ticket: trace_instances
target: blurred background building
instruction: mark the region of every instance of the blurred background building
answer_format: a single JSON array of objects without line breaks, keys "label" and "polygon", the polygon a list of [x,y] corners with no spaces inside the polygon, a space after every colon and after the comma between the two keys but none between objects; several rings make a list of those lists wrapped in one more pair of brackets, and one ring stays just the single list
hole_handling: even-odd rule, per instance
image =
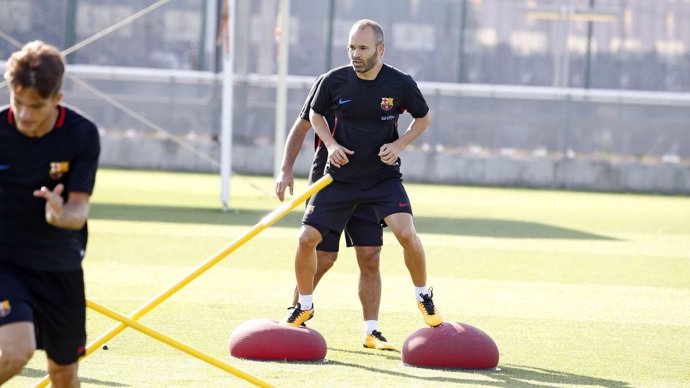
[{"label": "blurred background building", "polygon": [[[625,191],[690,192],[690,0],[290,0],[287,123],[293,122],[316,75],[345,63],[348,29],[357,19],[370,18],[380,22],[386,32],[385,62],[413,75],[427,97],[435,118],[432,126],[403,157],[403,170],[410,180],[473,184],[507,185]],[[104,145],[102,164],[112,166],[217,171],[221,111],[223,48],[218,44],[223,0],[0,0],[0,58],[5,58],[24,43],[38,38],[68,51],[69,77],[64,88],[66,102],[78,107],[100,124]],[[234,63],[233,167],[239,172],[271,174],[275,134],[279,0],[236,0]],[[307,175],[308,153],[297,161]],[[0,97],[8,101],[7,87],[1,88]],[[407,117],[399,122],[402,128],[410,122]]]}]

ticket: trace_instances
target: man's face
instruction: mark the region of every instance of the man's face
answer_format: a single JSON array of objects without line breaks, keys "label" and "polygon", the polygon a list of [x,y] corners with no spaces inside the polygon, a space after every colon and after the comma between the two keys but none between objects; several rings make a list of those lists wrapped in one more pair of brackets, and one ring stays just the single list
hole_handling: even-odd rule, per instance
[{"label": "man's face", "polygon": [[44,98],[39,95],[34,88],[29,87],[16,90],[11,87],[10,98],[10,105],[13,112],[17,128],[21,133],[29,137],[39,137],[50,131],[53,127],[57,112],[56,108],[61,99],[61,93],[56,94],[48,98]]},{"label": "man's face", "polygon": [[367,27],[362,30],[354,30],[350,33],[348,49],[348,54],[352,65],[355,71],[359,73],[366,73],[379,63],[383,50],[383,43],[376,45],[376,40],[374,32],[372,29]]}]

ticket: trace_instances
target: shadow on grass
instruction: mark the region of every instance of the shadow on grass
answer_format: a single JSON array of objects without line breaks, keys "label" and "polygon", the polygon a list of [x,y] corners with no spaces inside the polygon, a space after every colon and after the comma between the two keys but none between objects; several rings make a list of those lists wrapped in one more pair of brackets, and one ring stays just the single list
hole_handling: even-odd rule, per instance
[{"label": "shadow on grass", "polygon": [[[219,225],[239,225],[252,226],[258,223],[260,219],[269,214],[270,210],[238,209],[232,209],[227,212],[222,212],[219,208],[201,207],[189,207],[146,205],[137,205],[92,203],[90,213],[90,219],[97,219],[131,221],[202,224]],[[302,212],[290,212],[277,223],[286,226],[300,225]]]},{"label": "shadow on grass", "polygon": [[[416,229],[425,234],[444,234],[483,237],[506,238],[574,239],[593,240],[617,240],[614,238],[540,223],[506,220],[471,218],[456,218],[415,216]],[[241,225],[252,226],[258,223],[269,211],[252,209],[234,210],[224,213],[217,208],[162,206],[93,203],[91,207],[91,219],[203,224],[222,225]],[[294,210],[278,221],[276,225],[296,228],[301,222],[302,213]]]},{"label": "shadow on grass", "polygon": [[306,360],[301,361],[289,360],[291,361],[286,360],[264,359],[254,359],[250,358],[236,357],[232,355],[226,358],[231,362],[234,360],[240,360],[261,363],[278,363],[286,365],[328,365],[329,361],[328,359],[310,360],[312,361]]},{"label": "shadow on grass", "polygon": [[508,365],[499,365],[499,370],[494,371],[490,376],[502,382],[505,387],[541,387],[551,384],[563,384],[571,386],[593,386],[598,387],[621,388],[632,387],[629,383],[621,381],[587,376],[540,368],[525,366],[506,364]]},{"label": "shadow on grass", "polygon": [[329,347],[328,350],[330,350],[345,353],[357,354],[362,355],[371,356],[371,355],[392,360],[401,360],[401,352],[398,350],[390,350],[384,351],[371,349],[354,351],[353,350],[339,349]]},{"label": "shadow on grass", "polygon": [[[84,384],[89,384],[106,386],[115,387],[124,387],[129,386],[118,383],[109,381],[104,381],[96,379],[90,378],[80,377],[80,382]],[[29,368],[24,368],[20,374],[23,377],[28,377],[32,378],[41,379],[46,375],[46,371],[37,369]]]},{"label": "shadow on grass", "polygon": [[[631,387],[627,382],[593,377],[540,368],[514,365],[499,365],[497,369],[478,370],[431,368],[420,368],[412,366],[404,366],[408,368],[453,373],[463,373],[463,377],[452,377],[447,374],[443,376],[419,376],[409,373],[375,367],[368,365],[363,365],[339,361],[329,360],[329,364],[352,368],[362,369],[374,373],[379,373],[403,379],[423,380],[427,386],[431,382],[462,384],[474,386],[521,388],[541,388],[556,385],[619,388],[626,388]],[[467,374],[474,375],[481,375],[482,379],[467,377]],[[332,349],[338,351],[342,350]]]}]

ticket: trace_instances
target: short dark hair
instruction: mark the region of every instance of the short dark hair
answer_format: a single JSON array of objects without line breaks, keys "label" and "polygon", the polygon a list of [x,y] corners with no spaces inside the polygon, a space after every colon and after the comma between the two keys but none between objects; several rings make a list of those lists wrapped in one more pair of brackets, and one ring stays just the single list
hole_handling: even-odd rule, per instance
[{"label": "short dark hair", "polygon": [[65,66],[64,58],[56,47],[45,43],[41,41],[37,40],[28,43],[22,47],[19,51],[14,52],[7,61],[7,67],[4,77],[12,88],[16,90],[20,90],[24,88],[33,88],[42,98],[48,98],[58,93],[61,89]]},{"label": "short dark hair", "polygon": [[354,23],[352,30],[356,30],[360,31],[368,27],[372,29],[375,35],[376,45],[384,42],[384,32],[381,26],[376,22],[372,20],[368,19],[361,19]]}]

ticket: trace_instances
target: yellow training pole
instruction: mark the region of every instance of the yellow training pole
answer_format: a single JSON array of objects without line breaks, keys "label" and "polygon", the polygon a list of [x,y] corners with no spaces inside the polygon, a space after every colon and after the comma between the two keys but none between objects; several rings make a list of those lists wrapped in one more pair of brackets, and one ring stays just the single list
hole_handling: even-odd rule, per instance
[{"label": "yellow training pole", "polygon": [[87,306],[92,309],[115,320],[119,321],[143,333],[186,353],[221,369],[258,386],[263,387],[272,387],[271,385],[255,377],[250,375],[196,349],[188,346],[178,341],[142,324],[94,302],[86,300]]},{"label": "yellow training pole", "polygon": [[[156,307],[180,289],[189,283],[211,267],[216,264],[248,241],[262,231],[272,225],[294,208],[307,201],[306,200],[332,182],[333,178],[327,174],[311,185],[300,195],[291,199],[264,217],[246,233],[232,242],[201,264],[189,274],[148,302],[129,316],[129,318],[136,321]],[[82,359],[88,356],[108,341],[124,330],[127,326],[121,323],[117,326],[112,328],[98,338],[87,347],[85,354]],[[34,386],[35,388],[46,387],[50,377],[46,376]]]}]

